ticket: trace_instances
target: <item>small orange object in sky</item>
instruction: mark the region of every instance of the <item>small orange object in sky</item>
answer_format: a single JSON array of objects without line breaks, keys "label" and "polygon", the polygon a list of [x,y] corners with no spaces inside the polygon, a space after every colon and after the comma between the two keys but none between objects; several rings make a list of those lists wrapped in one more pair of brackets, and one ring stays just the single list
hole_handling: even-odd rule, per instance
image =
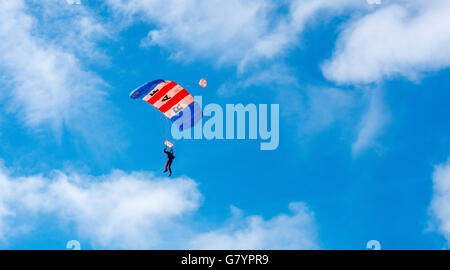
[{"label": "small orange object in sky", "polygon": [[198,84],[203,87],[203,88],[207,86],[207,81],[206,80],[202,78],[199,82]]}]

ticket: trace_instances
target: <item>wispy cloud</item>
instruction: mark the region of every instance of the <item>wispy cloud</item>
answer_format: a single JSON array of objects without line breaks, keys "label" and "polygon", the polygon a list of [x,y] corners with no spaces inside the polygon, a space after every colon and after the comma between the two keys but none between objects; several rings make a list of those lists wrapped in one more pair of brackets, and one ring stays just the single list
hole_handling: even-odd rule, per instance
[{"label": "wispy cloud", "polygon": [[114,11],[125,19],[127,23],[133,22],[134,19],[147,22],[154,27],[143,41],[144,46],[156,45],[165,48],[172,53],[172,57],[186,61],[198,58],[212,60],[218,64],[236,64],[241,72],[249,65],[262,60],[270,60],[282,54],[289,48],[298,44],[299,37],[308,21],[315,17],[321,11],[330,11],[330,14],[334,14],[358,2],[347,0],[323,1],[325,0],[313,1],[296,0],[290,2],[282,1],[232,0],[228,1],[212,0],[206,1],[202,0],[182,1],[153,1],[135,0],[131,1],[115,0],[108,0],[109,4]]},{"label": "wispy cloud", "polygon": [[[88,55],[94,59],[98,57],[105,57],[95,48],[96,41],[108,35],[105,27],[87,10],[81,6],[76,6],[77,11],[71,10],[76,8],[62,1],[39,1],[5,0],[0,6],[0,70],[4,84],[0,86],[3,93],[1,97],[5,110],[18,118],[26,126],[37,130],[50,129],[58,136],[65,130],[75,133],[88,141],[89,144],[101,145],[107,141],[100,133],[92,132],[103,125],[103,121],[109,121],[105,104],[107,104],[107,85],[100,76],[90,70],[85,66],[84,55]],[[114,129],[114,124],[108,123],[108,130]]]},{"label": "wispy cloud", "polygon": [[298,79],[292,74],[291,70],[284,65],[280,64],[275,64],[264,68],[256,70],[250,74],[238,75],[231,80],[223,84],[218,88],[217,93],[219,96],[226,97],[234,96],[240,94],[244,91],[248,90],[248,88],[259,86],[270,86],[270,89],[279,92],[288,87],[293,88],[298,88],[299,86]]},{"label": "wispy cloud", "polygon": [[363,116],[359,124],[357,137],[352,146],[352,151],[354,155],[357,155],[365,150],[369,148],[378,147],[377,141],[378,137],[383,133],[384,129],[388,123],[390,118],[388,110],[383,106],[380,90],[376,89],[372,89],[368,94],[369,103],[367,112]]},{"label": "wispy cloud", "polygon": [[308,87],[305,92],[305,100],[306,104],[304,109],[299,116],[303,121],[301,126],[302,134],[312,134],[321,131],[337,122],[340,122],[348,120],[352,118],[353,113],[358,111],[359,107],[358,101],[361,97],[358,92],[336,88],[322,87]]},{"label": "wispy cloud", "polygon": [[63,124],[71,125],[74,116],[80,115],[93,104],[104,97],[104,92],[98,90],[103,84],[102,79],[90,72],[85,70],[75,55],[69,51],[65,50],[49,41],[34,35],[38,20],[26,13],[26,7],[23,1],[8,1],[2,3],[0,7],[0,36],[2,41],[0,45],[0,68],[8,77],[9,85],[2,91],[8,91],[12,101],[10,109],[18,113],[28,126],[37,126],[41,124],[50,124],[58,130]]}]

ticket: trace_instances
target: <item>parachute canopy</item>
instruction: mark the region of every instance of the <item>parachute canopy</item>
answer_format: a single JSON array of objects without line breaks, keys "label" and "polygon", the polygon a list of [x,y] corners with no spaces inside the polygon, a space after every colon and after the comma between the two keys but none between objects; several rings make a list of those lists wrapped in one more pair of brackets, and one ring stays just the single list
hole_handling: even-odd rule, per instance
[{"label": "parachute canopy", "polygon": [[133,99],[141,99],[151,104],[164,114],[167,118],[176,123],[181,131],[192,127],[202,119],[203,113],[200,106],[189,93],[189,92],[175,82],[159,79],[147,83],[134,90],[129,96]]},{"label": "parachute canopy", "polygon": [[205,88],[207,85],[207,81],[206,80],[202,78],[199,82],[198,84],[202,87]]}]

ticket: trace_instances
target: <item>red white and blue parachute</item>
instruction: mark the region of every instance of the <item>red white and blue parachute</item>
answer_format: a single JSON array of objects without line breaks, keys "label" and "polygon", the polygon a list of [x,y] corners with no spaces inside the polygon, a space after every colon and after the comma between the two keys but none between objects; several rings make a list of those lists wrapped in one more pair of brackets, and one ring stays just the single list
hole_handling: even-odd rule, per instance
[{"label": "red white and blue parachute", "polygon": [[147,83],[134,90],[129,96],[133,99],[141,99],[151,104],[160,111],[168,118],[172,121],[176,123],[181,131],[192,127],[202,119],[203,115],[201,107],[194,99],[192,95],[181,86],[172,81],[159,79]]}]

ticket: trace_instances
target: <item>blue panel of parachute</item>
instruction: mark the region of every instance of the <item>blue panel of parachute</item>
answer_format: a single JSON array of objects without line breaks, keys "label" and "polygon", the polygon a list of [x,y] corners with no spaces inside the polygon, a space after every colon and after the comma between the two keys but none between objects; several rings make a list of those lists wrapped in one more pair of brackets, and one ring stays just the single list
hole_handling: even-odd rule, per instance
[{"label": "blue panel of parachute", "polygon": [[185,109],[175,116],[171,118],[171,121],[176,123],[175,124],[179,126],[180,131],[182,131],[186,129],[188,129],[194,126],[202,119],[203,115],[202,109],[198,103],[194,101],[187,107]]},{"label": "blue panel of parachute", "polygon": [[130,98],[135,99],[141,99],[147,95],[151,90],[159,84],[165,81],[161,79],[159,79],[147,83],[137,88],[130,94]]}]

